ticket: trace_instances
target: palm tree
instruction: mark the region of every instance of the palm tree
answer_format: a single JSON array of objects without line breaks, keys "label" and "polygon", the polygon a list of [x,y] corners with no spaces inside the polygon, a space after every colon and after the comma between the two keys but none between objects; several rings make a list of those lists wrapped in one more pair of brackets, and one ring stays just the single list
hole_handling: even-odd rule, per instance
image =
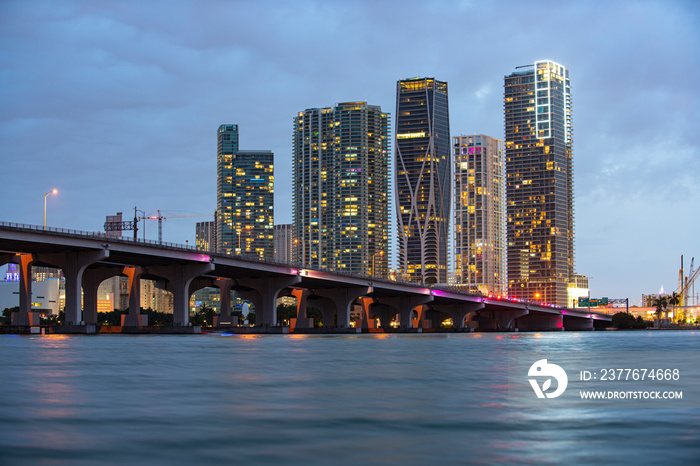
[{"label": "palm tree", "polygon": [[668,305],[668,300],[667,296],[660,296],[654,299],[654,305],[656,308],[655,314],[656,313],[658,319],[660,320],[663,313],[666,312],[666,308]]},{"label": "palm tree", "polygon": [[678,306],[681,302],[681,295],[674,291],[668,301],[668,305],[674,306],[674,320],[676,317],[675,306]]}]

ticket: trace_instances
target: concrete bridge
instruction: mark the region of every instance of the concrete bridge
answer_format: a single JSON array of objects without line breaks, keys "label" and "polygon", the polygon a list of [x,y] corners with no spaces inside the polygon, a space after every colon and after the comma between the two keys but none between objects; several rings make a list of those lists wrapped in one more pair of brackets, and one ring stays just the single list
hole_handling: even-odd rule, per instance
[{"label": "concrete bridge", "polygon": [[350,316],[353,312],[361,318],[355,322],[356,331],[373,328],[377,317],[381,327],[388,330],[394,318],[400,331],[418,331],[436,328],[449,318],[457,329],[475,328],[489,330],[592,330],[610,326],[611,316],[550,305],[480,296],[437,287],[427,287],[364,276],[350,276],[237,256],[219,255],[180,245],[108,238],[103,234],[69,230],[50,229],[34,226],[0,222],[0,265],[15,262],[20,268],[20,309],[13,317],[13,325],[30,325],[31,297],[31,266],[57,267],[64,271],[66,292],[65,303],[66,326],[93,325],[97,323],[97,290],[101,282],[113,276],[121,275],[129,278],[129,311],[124,322],[125,326],[138,326],[140,310],[140,279],[157,280],[174,295],[173,319],[175,327],[189,326],[189,300],[194,292],[205,287],[218,287],[221,291],[221,308],[220,325],[231,325],[231,290],[240,298],[253,303],[256,311],[256,326],[264,329],[277,326],[276,301],[281,296],[294,296],[297,304],[297,315],[292,330],[300,331],[313,325],[306,312],[308,305],[321,310],[324,327],[345,332],[352,328]]}]

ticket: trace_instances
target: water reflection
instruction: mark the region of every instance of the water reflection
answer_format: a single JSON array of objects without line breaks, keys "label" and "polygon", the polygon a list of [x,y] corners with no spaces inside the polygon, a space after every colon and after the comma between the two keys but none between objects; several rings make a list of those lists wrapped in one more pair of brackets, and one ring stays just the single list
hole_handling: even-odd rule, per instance
[{"label": "water reflection", "polygon": [[698,347],[697,332],[677,336],[643,333],[583,333],[405,335],[383,334],[357,335],[238,335],[234,338],[222,338],[218,335],[133,337],[128,336],[0,338],[4,396],[0,398],[0,450],[6,463],[32,463],[42,458],[63,459],[67,463],[124,463],[285,462],[312,464],[405,463],[592,463],[668,461],[681,464],[700,457],[699,410],[618,410],[554,409],[539,405],[517,409],[508,406],[508,355],[531,351],[556,351],[576,353],[581,357],[594,350],[669,350]]}]

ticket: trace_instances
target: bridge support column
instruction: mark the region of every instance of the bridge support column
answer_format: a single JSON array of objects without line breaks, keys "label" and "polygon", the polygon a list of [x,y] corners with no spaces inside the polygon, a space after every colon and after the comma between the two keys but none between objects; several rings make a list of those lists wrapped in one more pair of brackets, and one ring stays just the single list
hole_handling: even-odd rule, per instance
[{"label": "bridge support column", "polygon": [[[334,302],[337,313],[337,324],[339,328],[348,328],[350,323],[350,317],[351,307],[358,298],[369,295],[373,290],[372,286],[365,287],[361,286],[353,287],[332,289],[314,290],[314,294],[321,297],[329,299]],[[324,327],[329,327],[333,326],[332,318],[333,312],[324,313]]]},{"label": "bridge support column", "polygon": [[203,263],[182,265],[163,266],[151,267],[147,268],[147,272],[164,278],[168,280],[172,288],[173,298],[173,322],[174,326],[189,326],[189,313],[190,283],[198,276],[205,274],[214,270],[214,264],[210,262]]},{"label": "bridge support column", "polygon": [[214,286],[218,287],[220,291],[220,315],[217,323],[220,326],[225,326],[234,325],[231,314],[231,290],[234,284],[233,279],[217,278],[214,283]]},{"label": "bridge support column", "polygon": [[16,254],[15,259],[19,266],[19,312],[11,313],[11,325],[16,326],[26,326],[31,325],[30,318],[32,291],[32,263],[35,257],[30,254]]},{"label": "bridge support column", "polygon": [[485,308],[485,304],[482,302],[465,302],[451,305],[434,306],[435,310],[448,314],[452,319],[454,328],[461,329],[468,328],[466,321],[467,316],[472,313],[477,311],[481,311]]},{"label": "bridge support column", "polygon": [[363,329],[375,328],[374,321],[373,319],[370,319],[370,307],[374,302],[374,298],[368,297],[361,297],[357,300],[359,300],[361,307],[361,314],[359,323],[356,322],[356,327]]},{"label": "bridge support column", "polygon": [[283,276],[274,278],[242,279],[238,281],[238,287],[244,288],[236,290],[237,295],[252,302],[255,306],[256,320],[256,327],[261,326],[267,327],[276,325],[277,319],[276,301],[281,290],[295,285],[301,282],[301,277],[297,275],[291,276]]},{"label": "bridge support column", "polygon": [[397,313],[398,315],[398,310],[392,306],[383,303],[377,302],[376,299],[367,315],[375,314],[379,319],[379,324],[382,329],[391,329],[391,324],[392,319]]},{"label": "bridge support column", "polygon": [[594,331],[594,323],[592,318],[581,317],[577,317],[563,316],[563,326],[566,331]]},{"label": "bridge support column", "polygon": [[415,308],[415,310],[417,313],[417,318],[413,321],[414,327],[424,329],[431,328],[430,322],[426,318],[426,314],[428,309],[428,305],[422,305]]},{"label": "bridge support column", "polygon": [[[422,295],[418,296],[403,296],[391,298],[383,298],[377,302],[386,305],[396,313],[398,313],[400,318],[400,328],[414,328],[412,318],[411,319],[412,313],[416,307],[429,303],[433,301],[433,295]],[[382,327],[386,328],[390,327],[392,311],[388,316],[380,317]]]},{"label": "bridge support column", "polygon": [[[497,324],[498,330],[508,330],[512,329],[516,327],[514,324],[516,320],[522,317],[529,315],[529,310],[525,309],[516,309],[514,310],[495,310],[487,311],[488,315],[489,313],[493,319]],[[484,314],[482,311],[482,315]]]},{"label": "bridge support column", "polygon": [[537,330],[552,331],[563,331],[563,316],[554,314],[546,315],[536,315],[530,314],[525,316],[524,316],[517,319],[517,327],[521,330],[528,330],[533,331]]},{"label": "bridge support column", "polygon": [[307,317],[307,299],[310,293],[310,291],[306,289],[295,289],[291,291],[292,296],[294,296],[296,300],[297,308],[297,313],[294,328],[313,328],[313,320]]},{"label": "bridge support column", "polygon": [[98,289],[101,283],[105,280],[120,274],[123,269],[115,267],[88,267],[84,272],[82,277],[83,297],[83,320],[88,325],[96,324],[98,316],[97,311]]},{"label": "bridge support column", "polygon": [[58,253],[39,254],[35,256],[38,262],[42,262],[53,265],[62,269],[65,277],[65,325],[81,325],[82,320],[82,296],[81,289],[83,273],[88,266],[105,259],[109,257],[109,251],[105,249],[100,250]]},{"label": "bridge support column", "polygon": [[144,269],[140,267],[124,267],[123,272],[128,278],[129,282],[129,313],[125,316],[123,324],[125,326],[141,326],[140,301],[141,294],[140,277],[144,273]]}]

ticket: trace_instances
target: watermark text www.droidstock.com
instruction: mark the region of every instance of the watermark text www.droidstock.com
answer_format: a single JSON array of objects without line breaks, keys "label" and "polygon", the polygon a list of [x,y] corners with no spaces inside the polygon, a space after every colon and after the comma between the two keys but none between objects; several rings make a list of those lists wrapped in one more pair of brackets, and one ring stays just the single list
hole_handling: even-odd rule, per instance
[{"label": "watermark text www.droidstock.com", "polygon": [[676,399],[683,400],[683,391],[617,391],[580,391],[579,394],[581,399],[616,400],[622,400],[629,399],[638,400],[645,399],[643,400]]},{"label": "watermark text www.droidstock.com", "polygon": [[700,406],[700,370],[689,362],[700,360],[700,351],[683,351],[666,354],[639,352],[555,353],[547,355],[540,353],[525,353],[509,356],[509,399],[511,403],[523,403],[531,405],[533,401],[552,406],[563,403],[570,403],[587,406],[615,402],[615,407],[665,407]]}]

